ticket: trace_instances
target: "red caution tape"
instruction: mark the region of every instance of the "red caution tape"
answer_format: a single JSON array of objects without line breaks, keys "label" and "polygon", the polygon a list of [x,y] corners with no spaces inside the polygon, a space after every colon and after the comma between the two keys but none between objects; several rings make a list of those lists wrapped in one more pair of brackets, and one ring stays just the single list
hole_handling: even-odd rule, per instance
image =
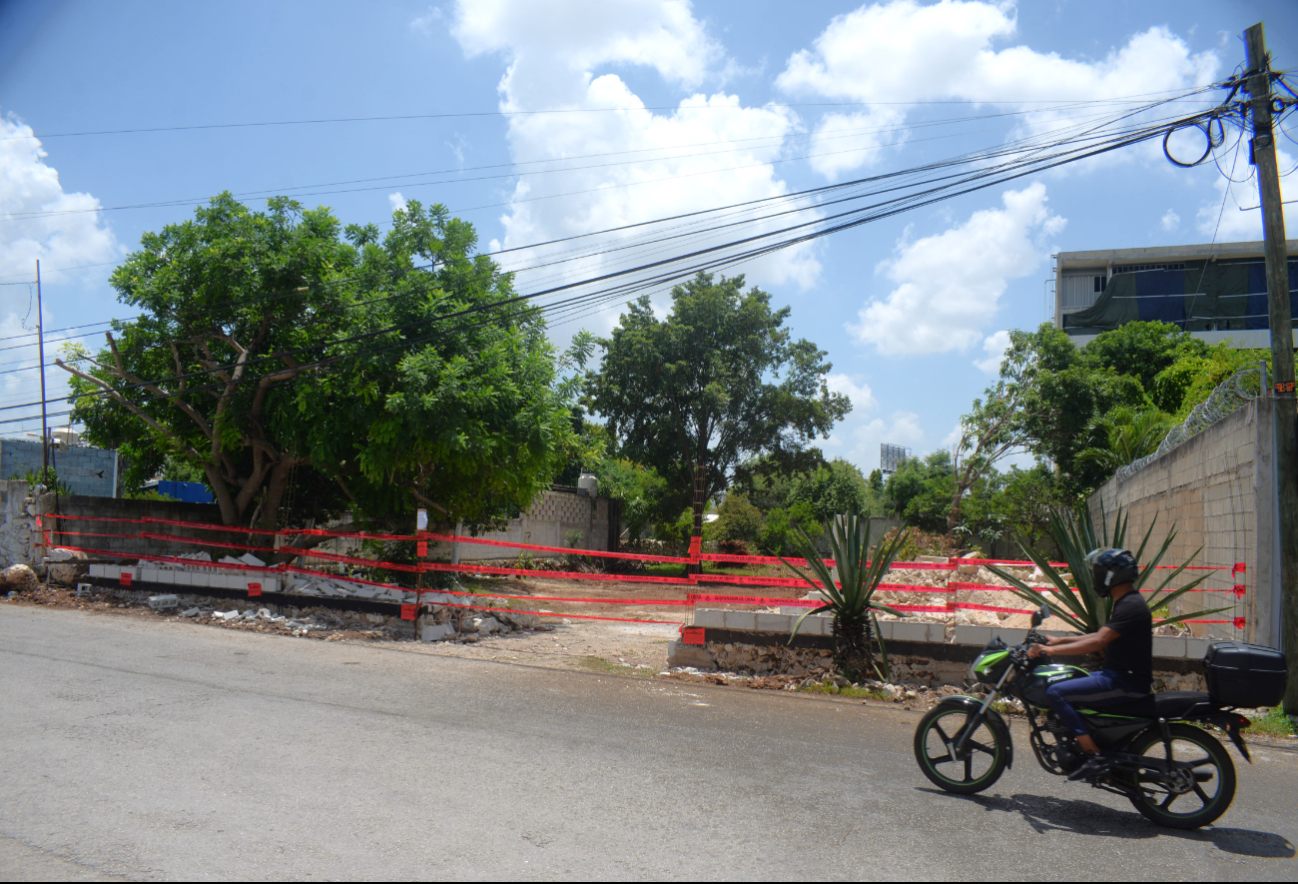
[{"label": "red caution tape", "polygon": [[537,616],[595,620],[618,622],[646,623],[679,626],[679,621],[669,621],[628,618],[623,618],[540,611],[510,609],[478,605],[461,605],[450,603],[441,603],[437,606],[471,610],[481,610],[511,614],[525,614]]},{"label": "red caution tape", "polygon": [[432,532],[420,532],[419,536],[442,542],[471,544],[563,554],[570,555],[666,563],[688,564],[692,561],[688,558],[636,553],[627,553],[599,550],[591,550],[537,545],[459,535],[451,535]]},{"label": "red caution tape", "polygon": [[619,582],[635,582],[682,585],[691,583],[690,578],[675,578],[646,575],[627,575],[596,573],[591,574],[574,572],[549,571],[468,564],[456,565],[430,562],[421,564],[420,568],[425,571],[482,574],[500,576],[518,576],[559,579],[578,579]]},{"label": "red caution tape", "polygon": [[1242,584],[1235,584],[1231,590],[1237,598],[1242,598],[1246,591],[1246,585]]}]

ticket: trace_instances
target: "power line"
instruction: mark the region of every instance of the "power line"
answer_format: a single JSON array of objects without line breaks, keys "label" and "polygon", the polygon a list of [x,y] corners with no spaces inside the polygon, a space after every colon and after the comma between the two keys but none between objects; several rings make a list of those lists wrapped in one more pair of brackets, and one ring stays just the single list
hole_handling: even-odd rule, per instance
[{"label": "power line", "polygon": [[[523,301],[705,256],[711,256],[689,267],[669,270],[652,280],[630,283],[638,287],[690,275],[700,269],[734,263],[917,207],[927,205],[1060,165],[1134,144],[1157,136],[1170,128],[1195,124],[1225,111],[1218,109],[1175,121],[1172,125],[1146,126],[1107,137],[1106,141],[1041,157],[1040,153],[1047,145],[1032,148],[1028,155],[1039,154],[1034,158],[1010,162],[966,176],[965,180],[850,211],[662,260],[618,271],[442,316],[299,349],[291,353],[346,343]],[[718,256],[713,253],[831,221],[837,218],[847,219],[820,230],[801,233],[791,238],[754,247],[738,255]],[[160,379],[157,383],[212,373],[208,370]],[[575,301],[600,297],[606,293],[597,292],[569,299]],[[1067,147],[1080,139],[1074,138],[1055,143],[1054,147]],[[280,353],[265,357],[258,361],[278,361],[286,354]],[[867,210],[891,205],[887,210],[864,214]],[[393,346],[409,346],[416,341],[406,340]],[[1139,111],[1110,120],[1117,123]],[[335,362],[347,357],[329,357],[325,362]],[[621,285],[612,290],[620,296]],[[5,408],[30,406],[36,402]],[[259,379],[251,376],[245,382]]]},{"label": "power line", "polygon": [[[346,117],[166,126],[60,132],[26,136],[7,136],[0,141],[151,133],[308,125],[489,117],[514,117],[571,114],[610,113],[631,113],[645,111],[749,111],[770,108],[968,105],[992,104],[1015,105],[1060,103],[1069,99],[953,99],[943,100],[789,103],[773,103],[752,107],[715,105],[711,104],[591,108],[566,108],[537,110],[453,112],[359,117]],[[1179,89],[1092,100],[1097,103],[1116,103],[1181,91]]]}]

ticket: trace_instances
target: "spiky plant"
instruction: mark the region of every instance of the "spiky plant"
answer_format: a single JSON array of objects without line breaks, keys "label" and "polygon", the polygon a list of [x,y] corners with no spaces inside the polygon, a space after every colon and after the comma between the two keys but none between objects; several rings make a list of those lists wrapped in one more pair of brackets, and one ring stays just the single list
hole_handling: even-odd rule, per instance
[{"label": "spiky plant", "polygon": [[[1113,602],[1111,598],[1098,596],[1093,587],[1091,567],[1086,558],[1091,551],[1103,548],[1125,548],[1129,517],[1124,517],[1121,508],[1117,511],[1111,538],[1103,512],[1098,535],[1089,509],[1084,506],[1072,513],[1056,511],[1049,517],[1049,533],[1057,546],[1072,578],[1072,584],[1050,564],[1049,559],[1032,548],[1020,537],[1018,542],[1025,555],[1035,564],[1052,586],[1043,590],[1033,588],[1001,568],[988,566],[991,571],[1009,583],[1016,594],[1037,606],[1044,602],[1054,614],[1075,630],[1084,634],[1096,632],[1108,621]],[[1201,551],[1202,546],[1182,564],[1168,573],[1147,600],[1150,608],[1167,607],[1178,598],[1207,580],[1207,574],[1169,591],[1172,584]],[[1148,564],[1142,568],[1134,583],[1135,589],[1139,591],[1153,578],[1159,565],[1177,536],[1174,524]],[[1161,624],[1169,624],[1227,610],[1219,608],[1192,612],[1167,618]],[[1157,521],[1155,517],[1135,553],[1136,562],[1143,560]]]},{"label": "spiky plant", "polygon": [[[854,681],[874,675],[887,681],[889,670],[886,646],[878,632],[877,612],[881,611],[900,617],[901,613],[875,601],[873,595],[908,536],[904,531],[891,540],[881,542],[873,560],[869,560],[870,534],[869,519],[854,512],[836,518],[827,532],[833,560],[839,572],[839,582],[835,582],[830,566],[800,527],[795,538],[814,578],[781,558],[800,577],[819,588],[827,601],[820,606],[809,610],[798,619],[791,632],[790,644],[808,616],[826,612],[832,612],[836,668],[846,677]],[[875,661],[874,644],[877,640],[880,651],[880,663]]]}]

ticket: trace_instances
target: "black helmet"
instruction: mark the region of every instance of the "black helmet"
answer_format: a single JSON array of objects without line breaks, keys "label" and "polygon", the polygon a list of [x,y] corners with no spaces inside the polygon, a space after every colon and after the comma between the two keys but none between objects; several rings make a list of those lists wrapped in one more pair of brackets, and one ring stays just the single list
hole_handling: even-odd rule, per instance
[{"label": "black helmet", "polygon": [[1140,572],[1133,554],[1128,550],[1111,548],[1092,551],[1086,558],[1092,566],[1093,586],[1096,593],[1102,597],[1108,597],[1114,587],[1134,582]]}]

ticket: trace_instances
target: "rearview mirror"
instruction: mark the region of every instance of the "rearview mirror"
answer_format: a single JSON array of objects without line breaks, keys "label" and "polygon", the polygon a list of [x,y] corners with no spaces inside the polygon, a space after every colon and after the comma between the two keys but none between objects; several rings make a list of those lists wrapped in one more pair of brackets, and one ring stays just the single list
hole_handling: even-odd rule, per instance
[{"label": "rearview mirror", "polygon": [[1043,604],[1040,609],[1032,614],[1031,619],[1031,627],[1035,628],[1041,625],[1044,621],[1050,617],[1052,612],[1048,606]]}]

